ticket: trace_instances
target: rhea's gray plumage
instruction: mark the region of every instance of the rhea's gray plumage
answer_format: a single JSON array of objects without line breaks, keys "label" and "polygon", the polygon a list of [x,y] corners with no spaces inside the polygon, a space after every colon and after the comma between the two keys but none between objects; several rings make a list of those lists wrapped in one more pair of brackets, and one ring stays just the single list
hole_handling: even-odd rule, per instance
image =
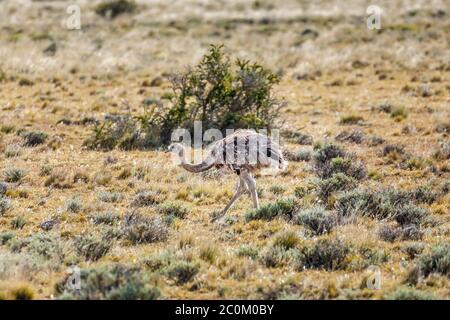
[{"label": "rhea's gray plumage", "polygon": [[180,160],[180,165],[188,171],[196,173],[203,172],[213,167],[219,168],[226,167],[235,172],[239,177],[237,183],[235,192],[227,205],[222,211],[219,216],[223,216],[234,203],[245,191],[249,190],[255,208],[259,208],[259,201],[256,189],[256,182],[253,174],[259,170],[266,168],[274,168],[280,170],[285,170],[287,166],[287,162],[284,158],[280,147],[277,143],[265,135],[256,132],[251,130],[239,130],[215,142],[209,147],[205,158],[200,164],[191,164],[187,162],[185,155],[185,149],[181,144],[175,143],[170,146],[168,150],[178,153]]}]

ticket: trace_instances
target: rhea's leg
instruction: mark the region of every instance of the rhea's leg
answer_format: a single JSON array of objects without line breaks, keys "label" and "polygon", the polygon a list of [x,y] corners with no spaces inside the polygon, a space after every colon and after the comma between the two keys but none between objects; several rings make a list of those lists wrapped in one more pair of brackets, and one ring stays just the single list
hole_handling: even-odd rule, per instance
[{"label": "rhea's leg", "polygon": [[256,187],[256,181],[252,174],[246,171],[244,172],[243,173],[243,177],[248,188],[250,192],[252,199],[254,207],[258,209],[259,207],[259,201],[257,192]]},{"label": "rhea's leg", "polygon": [[239,179],[236,184],[235,191],[232,197],[229,202],[221,212],[212,219],[214,221],[224,216],[226,213],[232,206],[236,201],[245,191],[245,182],[240,176]]}]

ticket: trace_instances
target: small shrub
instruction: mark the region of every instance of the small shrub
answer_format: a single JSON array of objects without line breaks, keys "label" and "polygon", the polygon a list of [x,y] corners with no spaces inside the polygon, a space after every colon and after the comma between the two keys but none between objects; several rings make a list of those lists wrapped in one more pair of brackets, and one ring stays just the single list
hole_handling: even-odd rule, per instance
[{"label": "small shrub", "polygon": [[8,145],[6,148],[5,152],[5,156],[6,158],[10,158],[17,157],[21,155],[22,151],[19,145],[14,144],[12,145]]},{"label": "small shrub", "polygon": [[300,210],[294,217],[293,222],[305,226],[315,233],[313,234],[319,235],[330,232],[334,228],[337,223],[336,216],[331,212],[326,210],[322,207],[314,207],[308,209]]},{"label": "small shrub", "polygon": [[82,285],[80,290],[72,290],[67,286],[68,276],[56,285],[56,294],[61,299],[99,300],[154,300],[161,296],[159,289],[152,284],[151,277],[146,273],[142,272],[139,268],[126,266],[118,264],[113,266],[105,266],[96,268],[80,270],[80,278]]},{"label": "small shrub", "polygon": [[136,3],[134,1],[124,0],[112,0],[114,1],[103,2],[97,5],[95,9],[96,14],[101,15],[99,16],[110,18],[114,18],[122,14],[127,13],[131,13],[135,11],[137,7]]},{"label": "small shrub", "polygon": [[407,109],[403,106],[397,106],[399,107],[394,107],[390,112],[390,116],[395,119],[398,120],[402,120],[407,118],[408,114]]},{"label": "small shrub", "polygon": [[11,207],[11,201],[7,198],[0,195],[0,216],[4,215]]},{"label": "small shrub", "polygon": [[29,147],[33,147],[44,143],[48,137],[48,136],[46,133],[42,132],[29,132],[24,135],[24,146]]},{"label": "small shrub", "polygon": [[67,211],[68,211],[72,213],[77,213],[81,211],[83,207],[82,203],[80,199],[76,197],[69,199],[66,204]]},{"label": "small shrub", "polygon": [[367,175],[367,170],[364,164],[354,159],[354,157],[346,153],[341,147],[334,144],[327,144],[316,146],[314,158],[314,168],[317,175],[321,178],[331,178],[332,175],[338,173],[343,173],[358,180],[364,179]]},{"label": "small shrub", "polygon": [[276,236],[274,240],[273,245],[275,247],[279,247],[285,250],[287,250],[295,248],[300,241],[299,237],[293,232],[285,232]]},{"label": "small shrub", "polygon": [[46,180],[44,184],[47,187],[53,187],[58,189],[62,189],[71,188],[72,186],[71,182],[69,180],[68,182],[68,177],[66,173],[62,170],[54,170]]},{"label": "small shrub", "polygon": [[262,253],[260,259],[263,265],[269,268],[273,268],[282,267],[286,265],[291,262],[297,251],[296,249],[292,249],[288,250],[280,246],[271,246]]},{"label": "small shrub", "polygon": [[[7,134],[12,133],[13,133],[15,129],[14,125],[2,124],[0,127],[0,132]],[[0,71],[0,83],[1,81],[1,75],[2,73],[0,69]]]},{"label": "small shrub", "polygon": [[15,183],[20,182],[26,174],[25,170],[21,169],[13,168],[9,168],[11,169],[7,169],[4,174],[5,176],[5,180],[6,182]]},{"label": "small shrub", "polygon": [[273,203],[261,206],[259,209],[254,209],[246,213],[245,217],[247,222],[248,221],[260,219],[265,220],[271,220],[278,216],[285,216],[292,217],[296,209],[296,202],[290,198],[285,199],[280,199]]},{"label": "small shrub", "polygon": [[40,176],[48,176],[52,173],[53,169],[53,166],[49,164],[45,164],[41,166],[40,171]]},{"label": "small shrub", "polygon": [[131,203],[132,208],[133,207],[144,207],[156,205],[161,203],[165,200],[164,199],[163,195],[159,192],[155,191],[142,191],[144,192],[139,192],[135,197]]},{"label": "small shrub", "polygon": [[92,261],[96,261],[108,253],[112,246],[112,242],[104,239],[99,239],[91,235],[84,235],[74,238],[74,246],[78,254],[82,256],[87,260]]},{"label": "small shrub", "polygon": [[391,300],[434,300],[437,298],[431,293],[425,292],[414,288],[408,287],[400,287],[395,290],[395,291],[384,296],[384,299]]},{"label": "small shrub", "polygon": [[167,266],[166,272],[167,276],[172,279],[179,285],[184,284],[192,280],[198,272],[199,271],[199,267],[198,266],[193,264],[194,263],[187,262],[181,261],[183,262],[178,262],[171,264],[168,268]]},{"label": "small shrub", "polygon": [[158,209],[158,212],[167,216],[171,216],[176,217],[181,219],[185,218],[188,213],[188,209],[184,207],[181,203],[177,202],[167,202],[158,206],[157,211]]},{"label": "small shrub", "polygon": [[4,245],[11,241],[14,237],[15,234],[13,232],[9,232],[8,231],[0,233],[0,245]]},{"label": "small shrub", "polygon": [[125,225],[123,229],[124,234],[125,238],[132,242],[133,244],[148,243],[158,242],[166,240],[168,236],[168,232],[167,227],[162,220],[158,217],[144,217],[135,213],[134,214],[130,214],[125,217]]},{"label": "small shrub", "polygon": [[328,199],[329,196],[335,192],[339,191],[343,191],[352,189],[356,187],[357,183],[357,180],[342,173],[335,173],[329,179],[319,180],[316,184],[318,191],[317,191],[320,198],[324,200]]},{"label": "small shrub", "polygon": [[30,287],[26,286],[22,286],[18,288],[17,288],[12,291],[12,295],[15,300],[33,300],[34,296],[34,292]]},{"label": "small shrub", "polygon": [[345,269],[346,267],[346,260],[347,256],[350,252],[350,249],[348,245],[340,240],[332,239],[322,239],[314,243],[312,247],[305,247],[296,258],[296,266],[298,270],[307,269],[323,269],[329,271]]},{"label": "small shrub", "polygon": [[0,196],[4,196],[8,190],[8,184],[4,183],[5,182],[0,182]]},{"label": "small shrub", "polygon": [[344,116],[341,118],[339,123],[342,125],[358,125],[363,123],[364,122],[364,118],[362,116],[354,115],[347,115],[349,116]]},{"label": "small shrub", "polygon": [[21,216],[16,216],[11,222],[11,227],[14,229],[21,229],[25,226],[27,222],[25,218]]},{"label": "small shrub", "polygon": [[390,144],[388,145],[387,145],[383,148],[382,155],[385,157],[391,154],[395,153],[400,155],[404,155],[405,153],[404,147],[400,145],[396,145]]},{"label": "small shrub", "polygon": [[276,184],[271,186],[270,185],[269,191],[273,193],[275,195],[280,195],[284,193],[286,188],[281,185]]},{"label": "small shrub", "polygon": [[401,225],[414,225],[419,226],[423,223],[425,219],[429,214],[428,210],[417,206],[413,204],[408,204],[396,210],[394,219]]},{"label": "small shrub", "polygon": [[445,243],[443,244],[439,244],[434,246],[429,253],[424,254],[419,257],[416,266],[416,268],[420,275],[426,277],[431,274],[434,273],[440,274],[444,276],[450,277],[450,243]]},{"label": "small shrub", "polygon": [[32,235],[23,239],[19,239],[11,243],[11,252],[22,252],[24,251],[31,255],[35,258],[38,258],[45,261],[50,260],[55,260],[55,269],[59,268],[64,256],[64,249],[61,243],[59,238],[53,235],[46,233],[36,233]]},{"label": "small shrub", "polygon": [[290,142],[295,143],[302,145],[312,145],[313,143],[313,137],[309,135],[296,131],[288,131],[284,133],[284,135]]},{"label": "small shrub", "polygon": [[211,265],[215,261],[218,254],[218,252],[217,248],[211,245],[205,245],[200,248],[199,257],[203,260],[209,262]]},{"label": "small shrub", "polygon": [[362,131],[358,130],[353,130],[349,132],[347,131],[343,131],[334,138],[338,141],[344,141],[360,144],[364,141],[365,137]]},{"label": "small shrub", "polygon": [[99,200],[104,202],[113,203],[120,202],[123,198],[123,197],[120,193],[116,192],[101,191],[99,195]]},{"label": "small shrub", "polygon": [[106,212],[100,213],[96,215],[92,216],[92,218],[91,218],[93,223],[98,225],[99,224],[112,225],[117,221],[120,219],[119,215],[113,212],[108,211]]},{"label": "small shrub", "polygon": [[378,235],[381,240],[389,242],[393,242],[399,240],[421,240],[423,236],[423,232],[415,225],[395,226],[385,225],[380,227],[378,231]]},{"label": "small shrub", "polygon": [[296,186],[294,192],[295,197],[299,198],[303,198],[308,192],[307,188],[306,188],[302,186]]},{"label": "small shrub", "polygon": [[241,245],[243,246],[239,247],[236,253],[237,256],[240,257],[247,257],[253,260],[255,260],[258,256],[258,250],[249,245]]},{"label": "small shrub", "polygon": [[402,251],[406,253],[410,259],[414,259],[415,258],[423,252],[424,248],[424,247],[423,243],[419,243],[413,242],[415,243],[409,243],[402,247]]}]

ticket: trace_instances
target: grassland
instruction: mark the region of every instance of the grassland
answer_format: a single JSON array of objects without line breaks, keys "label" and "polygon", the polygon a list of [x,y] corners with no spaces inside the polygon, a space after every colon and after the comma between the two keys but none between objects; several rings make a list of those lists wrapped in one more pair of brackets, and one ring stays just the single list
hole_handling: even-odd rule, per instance
[{"label": "grassland", "polygon": [[[366,1],[318,1],[186,1],[138,1],[137,10],[108,19],[95,13],[97,2],[80,1],[82,30],[68,30],[63,23],[67,16],[67,1],[0,2],[0,299],[107,298],[217,299],[223,298],[290,299],[448,299],[450,295],[450,106],[450,16],[448,0],[429,5],[427,1],[377,1],[383,11],[381,31],[366,29]],[[210,214],[224,207],[232,192],[236,177],[224,170],[195,176],[171,164],[170,155],[161,150],[103,152],[86,149],[82,143],[92,135],[94,126],[110,114],[142,114],[144,106],[155,99],[168,107],[173,96],[168,76],[198,62],[211,43],[224,44],[228,55],[257,61],[281,76],[281,81],[274,93],[289,104],[282,112],[282,144],[291,160],[288,170],[279,176],[261,176],[257,179],[261,203],[267,207],[260,212],[251,211],[250,197],[243,197],[220,224],[210,222]],[[64,285],[71,265],[81,268],[82,290],[73,293]],[[376,266],[381,272],[381,289],[368,289],[367,280]],[[330,145],[339,145],[338,156],[322,156],[332,149]]]}]

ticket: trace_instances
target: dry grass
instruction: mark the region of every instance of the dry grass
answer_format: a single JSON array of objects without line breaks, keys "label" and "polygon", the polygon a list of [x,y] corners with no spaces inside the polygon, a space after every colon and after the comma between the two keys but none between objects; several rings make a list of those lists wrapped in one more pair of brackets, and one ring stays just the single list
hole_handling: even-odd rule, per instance
[{"label": "dry grass", "polygon": [[[121,279],[117,292],[105,292],[103,288],[91,288],[97,298],[127,297],[122,282],[131,278],[137,294],[130,298],[303,298],[310,299],[359,298],[449,298],[448,245],[450,238],[450,199],[448,183],[450,176],[449,143],[450,56],[448,7],[430,6],[427,1],[402,2],[378,1],[385,13],[380,32],[365,29],[365,0],[336,6],[329,1],[231,1],[223,2],[190,0],[177,3],[136,1],[140,9],[108,20],[95,14],[96,2],[84,2],[81,8],[83,32],[67,30],[60,25],[69,2],[30,2],[25,10],[14,1],[0,1],[0,242],[0,298],[49,299],[69,294],[59,286],[66,278],[69,265],[80,266],[85,285],[90,287],[89,274]],[[82,146],[97,121],[101,121],[106,114],[141,113],[145,104],[154,99],[168,105],[172,90],[166,75],[198,62],[210,43],[224,43],[231,56],[256,60],[283,77],[275,92],[289,103],[279,118],[286,120],[283,129],[296,133],[281,142],[292,154],[289,170],[276,178],[267,175],[257,178],[263,206],[290,199],[295,204],[289,214],[274,214],[267,208],[267,219],[245,219],[252,202],[244,196],[221,223],[210,223],[210,215],[223,207],[231,195],[235,177],[227,173],[210,176],[190,174],[171,164],[169,155],[161,151],[90,151]],[[372,190],[398,189],[409,192],[408,204],[390,203],[395,214],[379,220],[363,214],[336,218],[336,202],[349,189]],[[338,142],[353,158],[367,166],[367,174],[351,180],[341,176],[319,177],[313,165],[316,143]],[[381,290],[369,290],[365,283],[369,265],[379,266],[383,277]],[[140,218],[133,223],[126,219],[137,209]],[[428,185],[431,193],[413,191]],[[88,297],[86,291],[74,297]],[[330,164],[343,164],[341,159]]]}]

